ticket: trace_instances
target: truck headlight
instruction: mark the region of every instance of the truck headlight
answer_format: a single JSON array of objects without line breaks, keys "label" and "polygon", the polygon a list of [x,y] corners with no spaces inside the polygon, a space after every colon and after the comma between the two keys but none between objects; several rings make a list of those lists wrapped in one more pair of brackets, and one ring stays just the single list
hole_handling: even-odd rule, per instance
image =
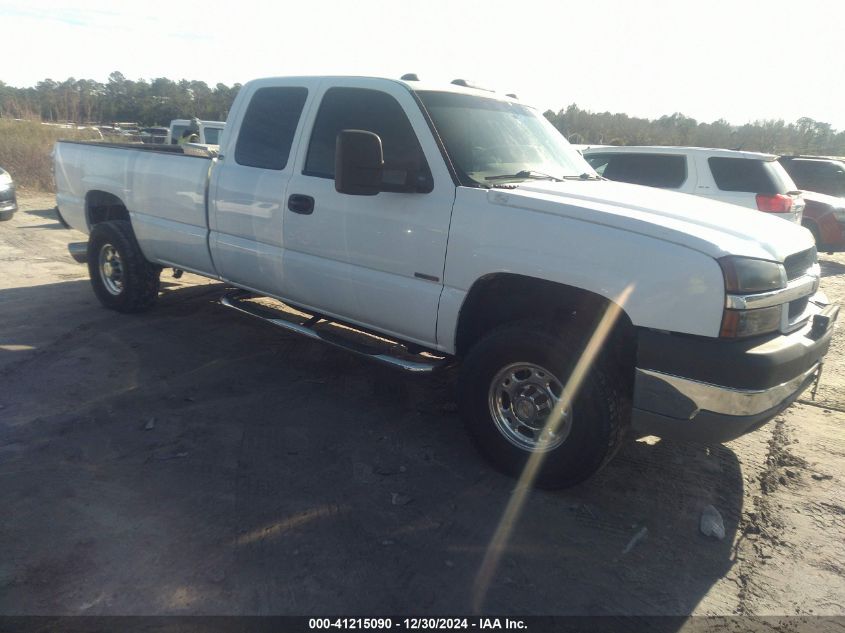
[{"label": "truck headlight", "polygon": [[[745,295],[763,293],[786,288],[787,278],[784,266],[776,262],[766,260],[731,256],[722,258],[718,260],[723,272],[726,294]],[[771,307],[744,310],[724,309],[720,332],[720,338],[739,338],[768,333],[780,329],[783,306],[779,304]]]},{"label": "truck headlight", "polygon": [[729,256],[718,260],[724,276],[726,292],[732,294],[747,294],[772,291],[785,288],[787,284],[787,278],[784,266],[776,262],[766,260]]},{"label": "truck headlight", "polygon": [[10,174],[5,172],[0,174],[0,191],[5,191],[11,188],[13,183],[12,179]]}]

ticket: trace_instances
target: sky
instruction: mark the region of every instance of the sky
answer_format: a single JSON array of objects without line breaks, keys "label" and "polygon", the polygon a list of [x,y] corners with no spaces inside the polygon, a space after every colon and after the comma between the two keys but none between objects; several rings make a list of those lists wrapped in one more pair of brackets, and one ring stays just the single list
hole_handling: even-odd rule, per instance
[{"label": "sky", "polygon": [[0,24],[4,52],[0,80],[15,87],[31,86],[45,78],[61,81],[69,77],[106,81],[110,72],[121,71],[128,79],[182,78],[229,85],[267,76],[330,74],[398,77],[409,71],[434,82],[466,77],[500,92],[519,94],[520,99],[543,110],[558,110],[572,103],[589,110],[619,112],[651,118],[679,112],[705,122],[723,118],[736,125],[760,119],[796,120],[806,116],[845,131],[845,0],[675,1],[644,0],[463,2],[459,0],[297,0],[217,2],[213,0],[119,2],[115,0],[0,0]]}]

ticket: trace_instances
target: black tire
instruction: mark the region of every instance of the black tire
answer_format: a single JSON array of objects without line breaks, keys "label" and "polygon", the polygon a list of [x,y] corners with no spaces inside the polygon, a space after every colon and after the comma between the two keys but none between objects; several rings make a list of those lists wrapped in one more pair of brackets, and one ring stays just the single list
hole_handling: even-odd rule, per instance
[{"label": "black tire", "polygon": [[[134,235],[130,222],[122,219],[95,224],[90,233],[88,243],[87,257],[90,280],[94,291],[99,301],[107,308],[125,313],[136,313],[146,311],[153,306],[158,296],[161,268],[149,262],[145,259]],[[100,263],[100,256],[108,246],[113,248],[118,257],[120,274],[113,278],[108,277],[102,270]]]},{"label": "black tire", "polygon": [[[492,381],[502,369],[516,363],[530,363],[550,371],[561,385],[565,383],[575,365],[587,339],[574,333],[553,335],[549,330],[536,325],[514,324],[494,330],[472,348],[462,366],[458,384],[459,406],[468,430],[482,454],[500,470],[514,477],[520,476],[533,450],[515,445],[495,423],[490,402]],[[629,422],[621,391],[620,375],[604,360],[596,362],[585,377],[572,405],[571,427],[562,444],[547,451],[534,483],[537,487],[553,489],[573,486],[589,478],[611,459],[620,446]]]}]

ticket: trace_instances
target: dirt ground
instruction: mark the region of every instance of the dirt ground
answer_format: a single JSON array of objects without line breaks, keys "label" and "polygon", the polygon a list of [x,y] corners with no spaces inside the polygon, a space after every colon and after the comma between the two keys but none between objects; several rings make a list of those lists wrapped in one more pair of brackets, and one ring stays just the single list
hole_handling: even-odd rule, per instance
[{"label": "dirt ground", "polygon": [[[168,281],[158,306],[148,314],[126,317],[100,308],[90,288],[85,267],[70,260],[65,244],[85,237],[62,228],[52,216],[53,196],[21,196],[22,211],[0,227],[0,604],[1,614],[470,614],[474,580],[486,548],[513,489],[513,481],[493,471],[473,449],[454,410],[448,377],[411,377],[269,327],[218,305],[223,286],[191,275]],[[815,403],[805,398],[761,430],[721,447],[630,440],[611,464],[591,481],[567,492],[532,492],[484,601],[484,611],[500,614],[668,614],[845,615],[845,343],[839,326]],[[821,255],[824,292],[845,304],[845,255]],[[723,541],[701,535],[698,521],[706,504],[713,504],[723,516],[727,534]]]}]

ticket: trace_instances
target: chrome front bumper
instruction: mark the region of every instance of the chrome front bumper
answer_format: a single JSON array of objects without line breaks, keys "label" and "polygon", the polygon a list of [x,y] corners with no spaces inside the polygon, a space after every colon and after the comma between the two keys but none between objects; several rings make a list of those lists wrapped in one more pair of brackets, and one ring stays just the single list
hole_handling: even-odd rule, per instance
[{"label": "chrome front bumper", "polygon": [[758,428],[789,406],[820,376],[823,359],[828,349],[839,310],[838,306],[828,306],[810,320],[798,331],[758,341],[728,343],[650,333],[641,333],[638,366],[635,370],[632,416],[632,428],[638,434],[716,442],[728,441]]},{"label": "chrome front bumper", "polygon": [[758,390],[733,389],[646,370],[637,370],[634,403],[632,411],[632,428],[637,436],[654,435],[662,437],[712,443],[726,442],[756,430],[792,404],[820,376],[821,366],[820,362],[796,378],[768,389]]},{"label": "chrome front bumper", "polygon": [[705,383],[651,370],[636,369],[634,406],[684,419],[691,420],[702,411],[731,416],[750,416],[759,414],[774,408],[805,388],[813,380],[820,369],[822,363],[817,363],[807,371],[791,380],[767,389],[752,390],[748,389],[737,389]]}]

